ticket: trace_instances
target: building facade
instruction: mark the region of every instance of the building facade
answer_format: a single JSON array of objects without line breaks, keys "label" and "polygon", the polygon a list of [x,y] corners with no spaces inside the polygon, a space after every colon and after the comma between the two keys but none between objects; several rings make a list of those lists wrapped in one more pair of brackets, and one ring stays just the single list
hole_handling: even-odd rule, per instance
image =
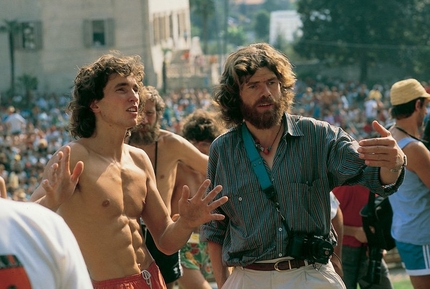
[{"label": "building facade", "polygon": [[[0,36],[0,88],[0,92],[4,92],[10,88],[11,70],[10,42],[13,40],[15,79],[26,74],[38,79],[38,91],[45,92],[69,93],[79,67],[88,64],[109,51],[116,50],[125,55],[137,54],[141,56],[145,67],[145,83],[162,88],[163,72],[163,62],[168,54],[177,50],[191,49],[191,33],[189,0],[72,0],[0,0],[0,24],[4,29]],[[17,28],[11,35],[7,31],[7,24],[14,22]]]}]

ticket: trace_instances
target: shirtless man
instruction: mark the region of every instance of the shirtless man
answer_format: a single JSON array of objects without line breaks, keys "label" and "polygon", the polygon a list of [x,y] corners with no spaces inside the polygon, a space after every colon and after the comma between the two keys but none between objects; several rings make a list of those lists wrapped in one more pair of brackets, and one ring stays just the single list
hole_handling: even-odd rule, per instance
[{"label": "shirtless man", "polygon": [[[146,87],[148,92],[144,108],[144,115],[140,124],[131,130],[131,134],[126,143],[144,150],[149,157],[153,166],[156,178],[157,187],[166,206],[169,214],[171,214],[171,201],[176,175],[178,162],[182,162],[188,165],[199,173],[206,174],[207,163],[208,157],[202,153],[184,138],[176,134],[160,128],[160,122],[165,108],[165,104],[158,92],[153,86]],[[159,267],[168,288],[173,288],[174,282],[181,277],[182,273],[181,266],[179,260],[179,251],[169,256],[158,250],[153,241],[151,234],[147,234],[145,239],[147,247]]]},{"label": "shirtless man", "polygon": [[[140,231],[139,218],[143,219],[160,250],[167,254],[175,253],[186,242],[195,226],[213,219],[223,219],[222,215],[210,213],[214,208],[227,201],[211,202],[215,195],[220,192],[221,187],[212,190],[208,197],[204,197],[204,191],[209,185],[208,181],[204,182],[194,197],[190,198],[190,191],[185,186],[180,203],[180,216],[176,223],[172,221],[157,189],[153,170],[149,157],[141,150],[123,143],[127,130],[137,124],[139,103],[144,89],[142,85],[144,70],[139,56],[126,57],[109,54],[103,56],[93,63],[80,69],[74,83],[73,99],[68,107],[71,113],[70,130],[76,140],[69,143],[70,153],[66,150],[63,157],[70,158],[70,166],[61,167],[60,172],[70,175],[70,168],[86,165],[78,180],[74,170],[65,189],[62,194],[44,194],[45,190],[38,190],[31,196],[33,200],[59,213],[69,226],[77,239],[95,288],[140,288],[166,288],[158,269],[145,245]],[[49,162],[47,167],[56,162],[60,154],[56,154]]]}]

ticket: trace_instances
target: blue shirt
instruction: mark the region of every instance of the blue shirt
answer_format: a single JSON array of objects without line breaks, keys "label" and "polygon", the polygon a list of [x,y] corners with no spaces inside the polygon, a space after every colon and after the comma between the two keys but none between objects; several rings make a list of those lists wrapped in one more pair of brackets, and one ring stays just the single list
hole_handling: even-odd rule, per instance
[{"label": "blue shirt", "polygon": [[[397,192],[389,197],[389,199],[393,209],[393,218],[391,232],[394,239],[401,242],[419,245],[430,245],[430,190],[422,181],[417,174],[407,169],[406,168],[404,180]],[[411,142],[415,142],[418,140],[409,137],[398,140],[398,144],[402,149]]]},{"label": "blue shirt", "polygon": [[[384,189],[379,179],[379,168],[366,166],[358,156],[358,143],[344,131],[323,121],[286,114],[283,119],[285,128],[276,152],[272,169],[266,168],[277,193],[281,214],[285,217],[290,229],[297,232],[310,233],[319,236],[328,236],[330,232],[330,192],[335,186],[360,184],[366,186],[372,191],[384,196],[393,192],[398,188]],[[210,241],[222,244],[222,258],[225,266],[245,266],[256,261],[275,259],[286,255],[288,233],[273,203],[267,199],[252,168],[243,143],[241,132],[241,124],[216,139],[210,147],[208,170],[208,177],[211,181],[210,191],[215,185],[222,185],[223,189],[217,197],[228,196],[230,200],[218,208],[217,212],[227,216],[223,221],[212,221],[202,226],[201,235],[202,241]],[[397,183],[401,183],[401,178]]]}]

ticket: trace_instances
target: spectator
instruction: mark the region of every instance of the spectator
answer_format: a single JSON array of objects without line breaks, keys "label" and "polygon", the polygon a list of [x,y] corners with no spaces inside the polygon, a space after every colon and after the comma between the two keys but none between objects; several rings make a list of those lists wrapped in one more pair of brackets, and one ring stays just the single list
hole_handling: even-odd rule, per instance
[{"label": "spectator", "polygon": [[[334,194],[339,201],[341,210],[343,214],[343,233],[344,231],[342,250],[342,257],[343,279],[347,289],[356,289],[358,285],[359,280],[366,275],[369,263],[368,248],[366,235],[363,229],[362,218],[360,214],[361,209],[367,204],[370,191],[368,188],[358,185],[354,186],[341,186],[337,187],[332,190]],[[381,261],[381,273],[380,284],[373,284],[371,288],[378,289],[393,289],[390,279],[388,268],[384,260]]]},{"label": "spectator", "polygon": [[[56,214],[41,206],[30,203],[21,203],[0,198],[0,220],[3,232],[0,236],[0,288],[18,288],[23,289],[28,288],[61,289],[91,289],[92,285],[79,247],[74,236],[63,219]],[[53,178],[54,174],[49,174],[49,179],[45,181],[44,189],[60,190],[61,176]]]},{"label": "spectator", "polygon": [[430,232],[429,228],[430,220],[430,154],[420,138],[422,125],[427,112],[427,107],[430,102],[430,95],[416,79],[406,79],[393,84],[390,93],[391,108],[390,113],[395,122],[390,131],[408,158],[404,182],[399,188],[398,192],[389,197],[393,210],[392,235],[396,242],[397,249],[411,281],[415,289],[421,289],[428,288],[430,283]]},{"label": "spectator", "polygon": [[[212,268],[208,254],[206,242],[200,242],[199,231],[197,227],[189,241],[180,251],[181,258],[180,258],[183,271],[183,275],[178,281],[179,289],[210,289],[212,288],[206,279],[213,278]],[[210,145],[214,139],[223,132],[223,128],[213,113],[201,110],[198,110],[186,117],[183,124],[182,135],[196,147],[201,153],[208,154]],[[193,192],[205,178],[205,174],[192,169],[192,168],[184,163],[179,162],[176,176],[175,187],[172,198],[172,215],[178,212],[177,204],[181,194],[182,188],[186,184]]]},{"label": "spectator", "polygon": [[[147,90],[148,95],[145,103],[141,123],[132,129],[130,137],[125,141],[129,144],[145,151],[151,161],[155,173],[157,189],[160,193],[169,214],[171,216],[172,197],[175,181],[178,163],[182,162],[199,172],[205,174],[207,166],[207,156],[203,154],[188,141],[179,135],[160,128],[161,122],[161,118],[163,115],[165,104],[158,92],[154,87],[148,85]],[[156,243],[152,235],[144,229],[146,246],[158,265],[168,288],[173,288],[175,282],[182,274],[179,256],[179,251],[173,254],[165,254],[157,248]]]}]

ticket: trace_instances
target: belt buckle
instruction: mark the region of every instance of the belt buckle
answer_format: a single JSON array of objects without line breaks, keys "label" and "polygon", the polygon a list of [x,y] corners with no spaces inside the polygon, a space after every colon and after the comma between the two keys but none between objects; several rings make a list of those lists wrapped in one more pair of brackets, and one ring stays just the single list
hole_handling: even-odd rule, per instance
[{"label": "belt buckle", "polygon": [[[279,260],[281,261],[277,261],[274,265],[274,269],[279,272],[283,271],[290,270],[292,269],[291,264],[291,260]],[[279,268],[278,264],[282,262],[288,262],[288,268],[283,270]]]}]

